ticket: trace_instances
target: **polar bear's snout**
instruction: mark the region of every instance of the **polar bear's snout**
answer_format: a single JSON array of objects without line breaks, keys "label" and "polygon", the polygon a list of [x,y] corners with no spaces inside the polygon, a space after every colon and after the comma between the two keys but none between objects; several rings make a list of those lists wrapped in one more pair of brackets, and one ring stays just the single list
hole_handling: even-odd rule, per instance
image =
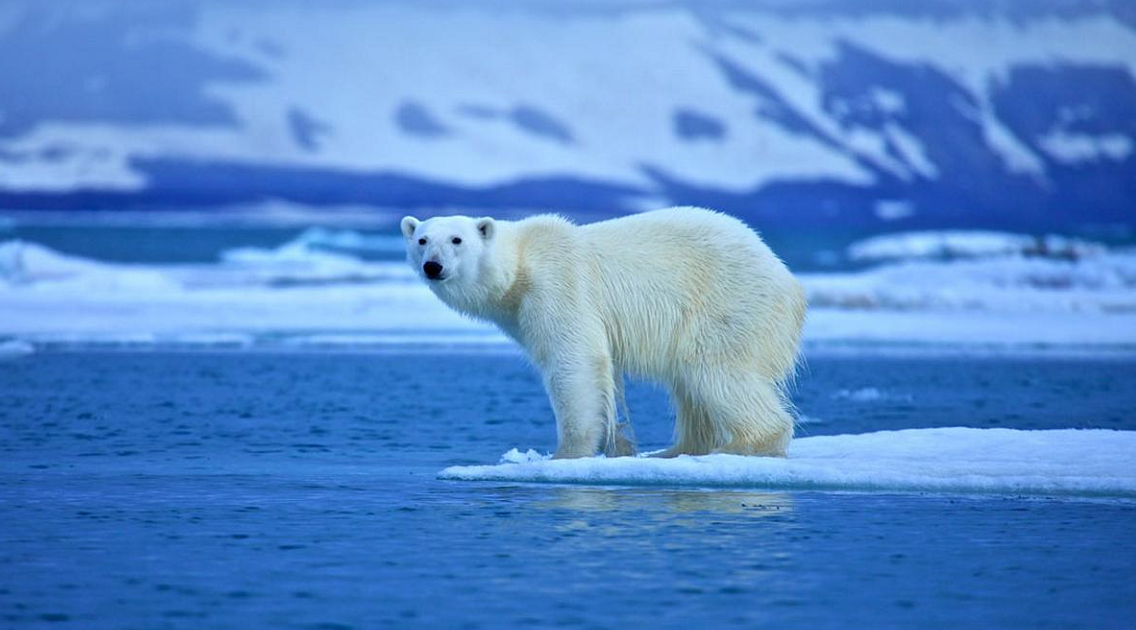
[{"label": "polar bear's snout", "polygon": [[435,280],[442,279],[443,265],[435,261],[431,260],[423,264],[423,271],[428,279]]}]

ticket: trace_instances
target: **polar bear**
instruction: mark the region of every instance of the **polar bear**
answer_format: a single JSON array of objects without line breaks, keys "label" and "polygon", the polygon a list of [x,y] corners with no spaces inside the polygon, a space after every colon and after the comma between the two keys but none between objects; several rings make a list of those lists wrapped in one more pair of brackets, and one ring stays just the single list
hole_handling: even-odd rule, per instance
[{"label": "polar bear", "polygon": [[620,430],[617,407],[625,373],[660,382],[669,388],[676,412],[675,443],[659,455],[724,453],[784,456],[795,427],[785,389],[795,371],[806,301],[800,284],[757,234],[736,218],[706,209],[683,207],[653,211],[579,226],[557,215],[540,215],[517,221],[455,216],[419,220],[407,215],[401,222],[409,262],[441,301],[463,314],[494,323],[524,347],[540,371],[555,414],[558,440],[555,458],[632,454],[635,445]]}]

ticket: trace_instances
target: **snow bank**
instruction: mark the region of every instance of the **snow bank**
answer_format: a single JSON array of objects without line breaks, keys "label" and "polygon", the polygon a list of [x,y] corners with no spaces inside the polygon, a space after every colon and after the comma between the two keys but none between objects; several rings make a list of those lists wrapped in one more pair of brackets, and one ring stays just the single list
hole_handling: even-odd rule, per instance
[{"label": "snow bank", "polygon": [[415,280],[413,272],[403,262],[368,262],[348,254],[325,251],[317,243],[332,242],[361,247],[371,246],[364,235],[352,232],[308,231],[296,239],[275,248],[242,247],[223,252],[220,264],[192,265],[154,265],[109,263],[63,254],[39,244],[18,240],[0,242],[0,286],[47,289],[64,287],[75,290],[151,289],[173,292],[186,288],[260,285],[271,286],[294,284],[326,284],[377,281],[396,281],[408,283]]},{"label": "snow bank", "polygon": [[928,231],[887,234],[869,238],[854,243],[848,247],[848,256],[852,261],[871,262],[895,260],[973,258],[1014,255],[1018,255],[1073,259],[1103,255],[1108,249],[1102,244],[1056,235],[1036,236],[1004,232],[971,230]]},{"label": "snow bank", "polygon": [[15,288],[46,284],[51,284],[71,290],[100,291],[119,289],[148,290],[170,289],[175,284],[161,272],[143,266],[115,265],[63,254],[41,245],[20,240],[0,242],[0,288],[7,286]]},{"label": "snow bank", "polygon": [[[283,344],[298,347],[386,346],[413,343],[468,347],[499,346],[509,343],[492,326],[461,317],[439,302],[403,261],[365,259],[358,254],[386,253],[387,239],[350,232],[309,231],[276,248],[243,247],[226,251],[219,262],[206,264],[117,264],[66,255],[38,244],[17,240],[0,242],[0,336],[12,336],[36,343],[153,343],[198,344],[219,339],[229,345]],[[857,272],[800,275],[811,300],[804,338],[810,349],[834,343],[1017,346],[1083,346],[1136,348],[1136,253],[1112,252],[1075,261],[1012,257],[947,261],[908,261]]]},{"label": "snow bank", "polygon": [[[380,253],[399,260],[403,258],[405,245],[403,238],[395,236],[366,234],[352,230],[335,230],[319,227],[310,227],[292,240],[274,248],[244,247],[228,250],[221,255],[224,262],[248,266],[315,266],[325,268],[355,270],[360,269],[361,262],[357,256],[346,253],[365,254]],[[408,279],[411,275],[405,265],[398,265]]]},{"label": "snow bank", "polygon": [[245,248],[229,251],[218,264],[112,264],[62,254],[35,243],[10,241],[0,243],[0,333],[38,342],[134,344],[143,343],[212,344],[217,340],[245,345],[267,340],[274,343],[282,337],[329,333],[353,336],[362,333],[411,333],[492,332],[491,327],[466,320],[443,306],[402,262],[368,262],[346,254],[326,252],[296,241],[271,249]]},{"label": "snow bank", "polygon": [[[232,249],[222,253],[222,261],[228,272],[227,279],[241,278],[248,282],[260,284],[315,283],[326,282],[411,281],[416,278],[404,262],[367,262],[344,251],[389,251],[392,246],[387,237],[369,236],[347,230],[335,231],[312,227],[295,239],[274,248],[246,247]],[[398,239],[398,251],[403,251],[402,239]]]},{"label": "snow bank", "polygon": [[671,460],[641,457],[552,460],[531,450],[521,454],[516,448],[505,454],[498,465],[449,467],[439,473],[439,478],[452,480],[611,485],[685,486],[776,489],[814,489],[913,492],[981,493],[1136,497],[1136,432],[1101,430],[1030,431],[1003,429],[942,428],[887,431],[866,434],[799,438],[792,443],[787,460],[727,455],[683,456]]},{"label": "snow bank", "polygon": [[405,242],[401,236],[381,234],[367,234],[352,230],[335,230],[316,226],[306,229],[294,242],[317,248],[363,252],[375,252],[391,254],[396,254],[401,258],[405,251]]},{"label": "snow bank", "polygon": [[18,240],[0,242],[0,281],[7,283],[29,283],[38,281],[64,278],[92,270],[92,265],[84,260],[63,255],[39,245]]},{"label": "snow bank", "polygon": [[1100,244],[1052,235],[1041,237],[1000,232],[972,231],[941,231],[884,235],[856,242],[848,248],[848,257],[854,261],[879,263],[875,267],[857,272],[800,274],[808,295],[810,308],[805,341],[909,342],[938,344],[1053,345],[1086,344],[1133,345],[1136,338],[1136,249],[1111,250]]},{"label": "snow bank", "polygon": [[[1061,260],[1013,255],[965,260],[942,261],[930,260],[900,262],[853,273],[821,273],[800,275],[808,294],[810,306],[814,308],[920,310],[985,310],[1009,313],[1048,311],[1136,312],[1136,252],[1118,251],[1072,260]],[[918,248],[912,248],[908,253],[914,256]]]}]

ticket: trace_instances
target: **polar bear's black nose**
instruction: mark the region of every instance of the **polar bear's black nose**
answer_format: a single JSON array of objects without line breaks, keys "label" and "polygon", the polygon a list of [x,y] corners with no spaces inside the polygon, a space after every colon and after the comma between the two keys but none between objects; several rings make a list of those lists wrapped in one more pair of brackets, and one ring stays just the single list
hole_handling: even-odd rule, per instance
[{"label": "polar bear's black nose", "polygon": [[438,279],[441,275],[443,267],[440,263],[433,261],[429,261],[423,264],[423,270],[427,277],[431,279]]}]

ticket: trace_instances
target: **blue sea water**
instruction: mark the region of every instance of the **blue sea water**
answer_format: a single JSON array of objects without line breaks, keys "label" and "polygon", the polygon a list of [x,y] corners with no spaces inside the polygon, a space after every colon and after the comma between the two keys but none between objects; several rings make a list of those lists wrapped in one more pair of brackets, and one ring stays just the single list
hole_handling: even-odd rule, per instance
[{"label": "blue sea water", "polygon": [[[0,627],[162,628],[331,628],[921,627],[1126,628],[1136,617],[1136,502],[1120,499],[565,486],[440,481],[434,475],[446,465],[492,463],[509,447],[553,449],[556,434],[538,376],[517,353],[426,349],[380,352],[124,351],[50,349],[0,363]],[[915,427],[1136,428],[1136,362],[1133,358],[820,356],[810,357],[794,398],[805,418],[800,435],[823,435]],[[643,448],[665,445],[673,419],[661,391],[638,383],[628,391],[632,415]]]}]

